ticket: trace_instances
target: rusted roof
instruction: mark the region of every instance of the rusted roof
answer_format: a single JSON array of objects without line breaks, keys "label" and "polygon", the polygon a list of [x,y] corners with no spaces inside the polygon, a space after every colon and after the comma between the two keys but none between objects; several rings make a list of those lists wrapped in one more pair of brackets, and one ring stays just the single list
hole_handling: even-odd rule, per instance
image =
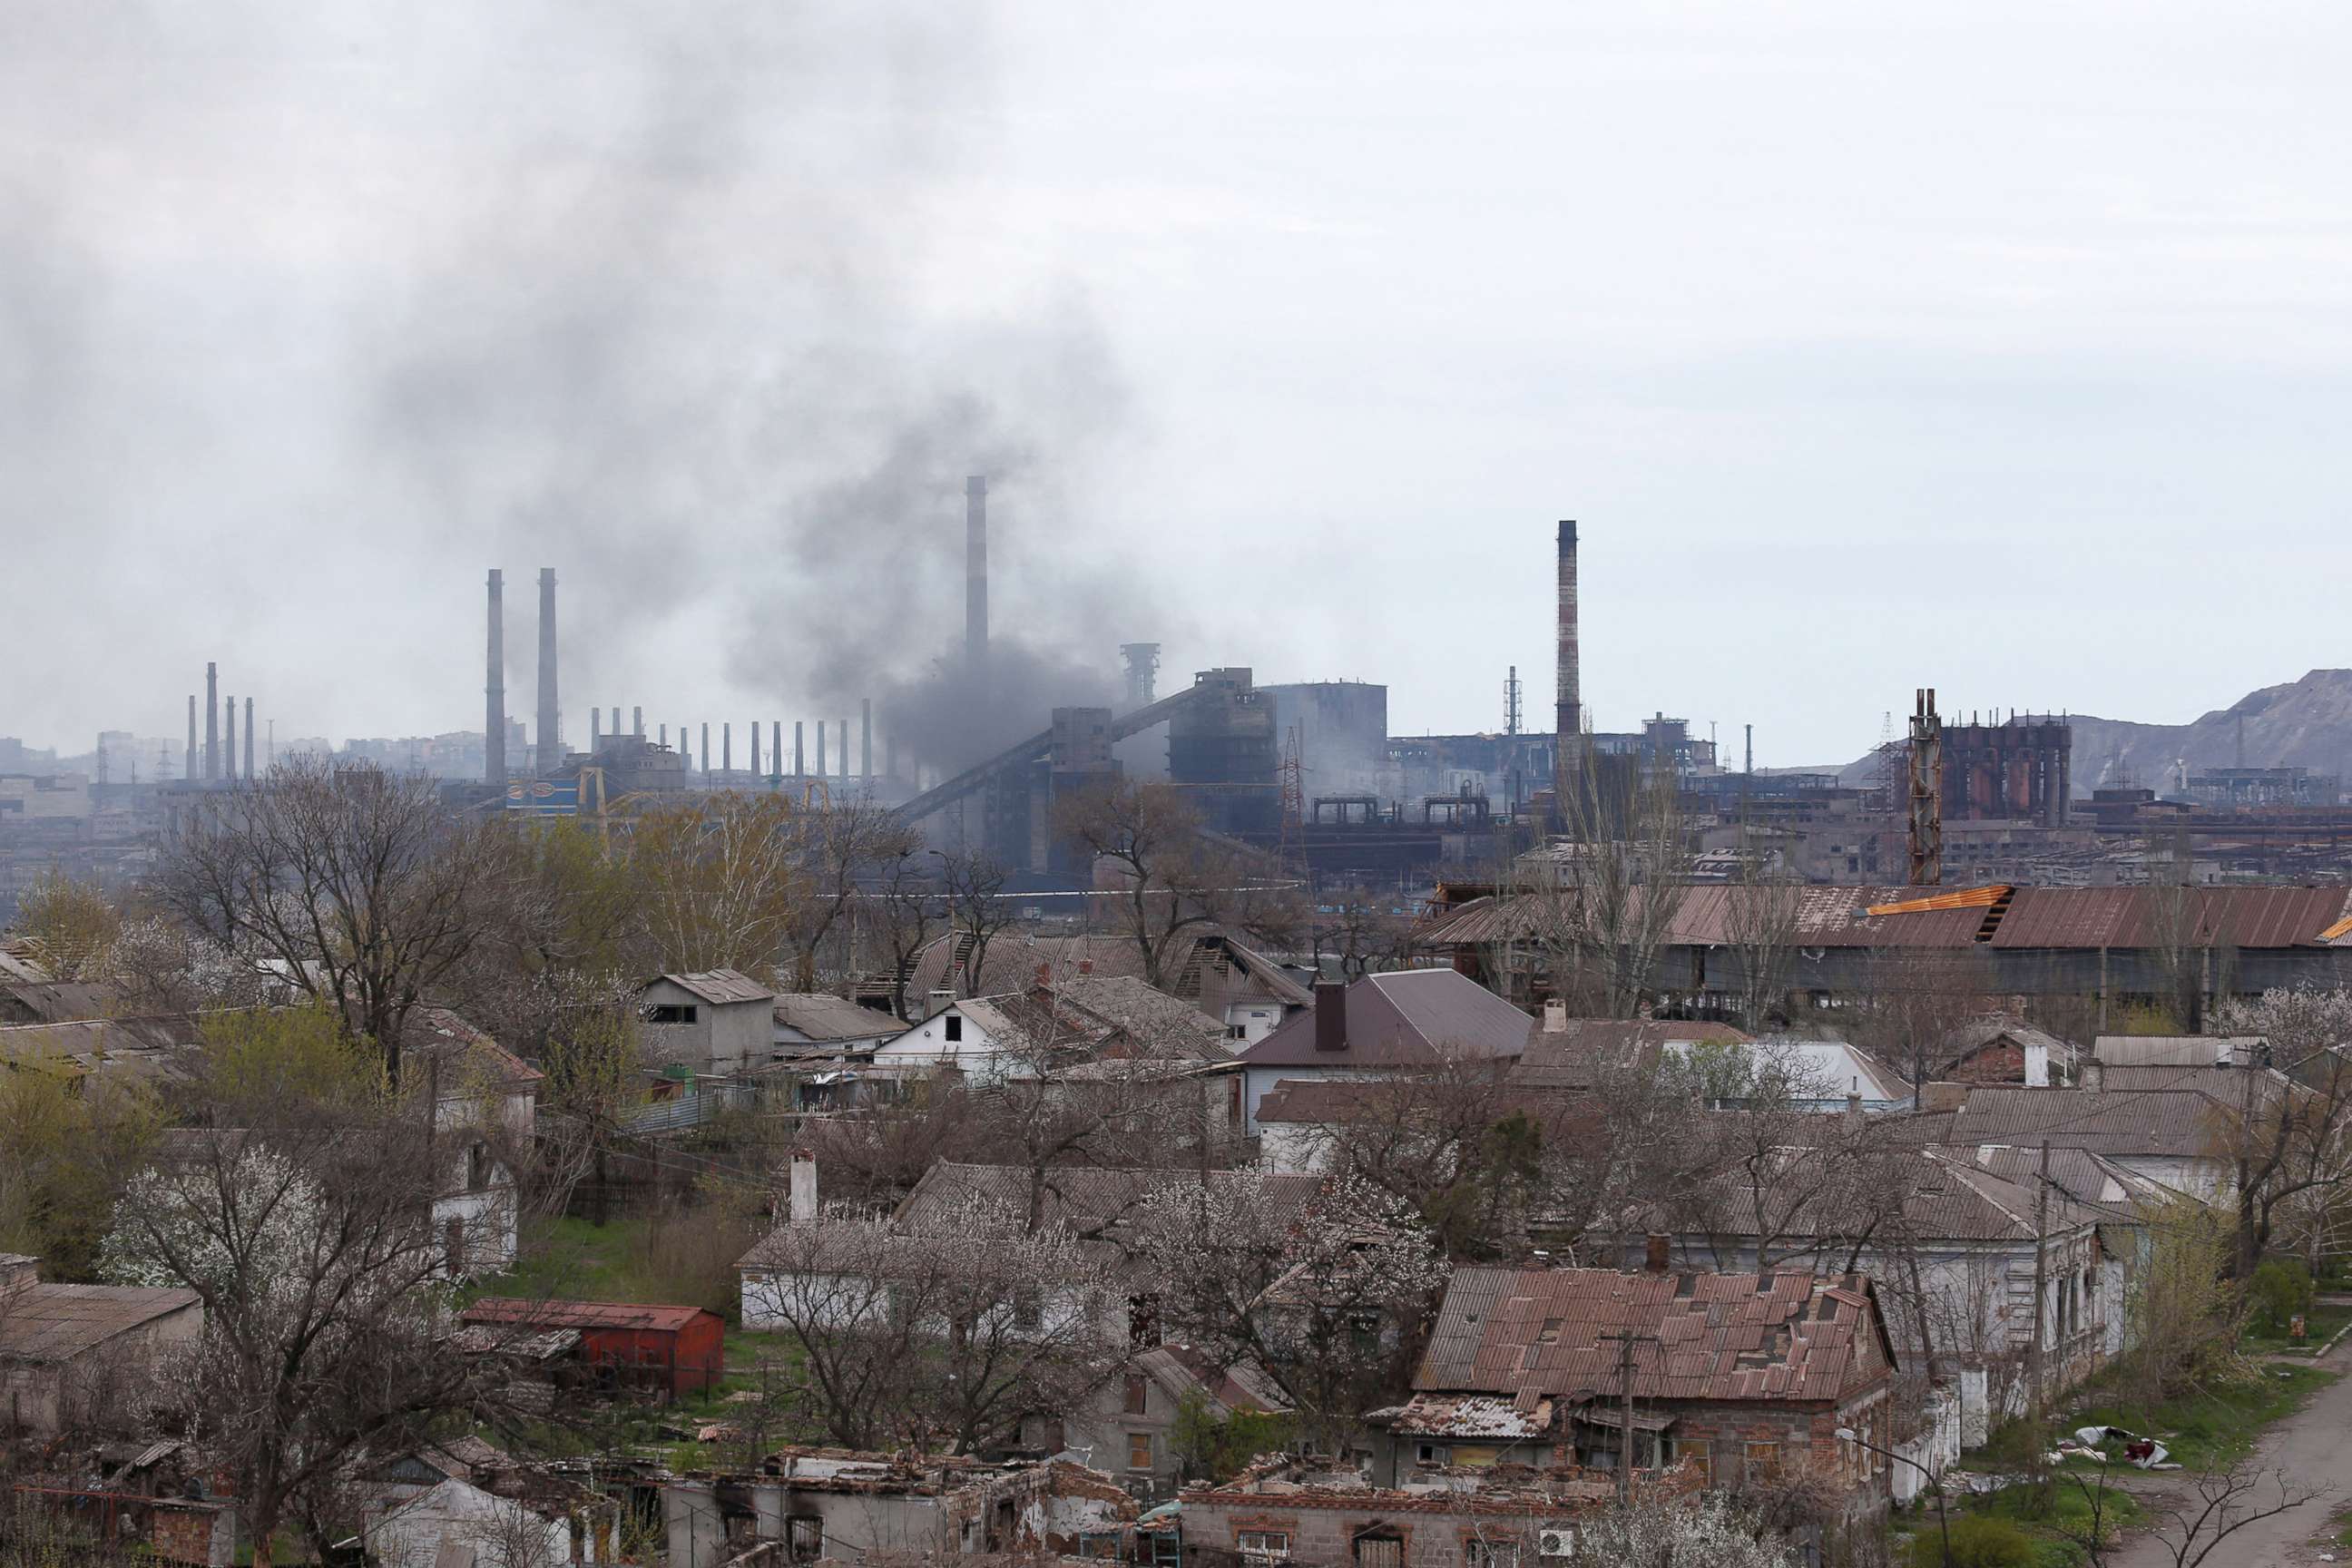
[{"label": "rusted roof", "polygon": [[1624,1393],[1621,1344],[1601,1336],[1625,1331],[1655,1336],[1657,1343],[1633,1345],[1633,1394],[1636,1399],[1837,1402],[1888,1375],[1893,1361],[1869,1283],[1861,1275],[1823,1278],[1787,1271],[1741,1274],[1631,1274],[1594,1269],[1524,1270],[1457,1269],[1413,1385],[1417,1392],[1481,1393],[1523,1401],[1533,1395],[1569,1402]]},{"label": "rusted roof", "polygon": [[55,1363],[73,1358],[156,1320],[200,1306],[200,1296],[191,1289],[38,1283],[11,1289],[0,1297],[0,1360]]},{"label": "rusted roof", "polygon": [[1447,1060],[1515,1059],[1523,1053],[1534,1023],[1527,1013],[1452,969],[1422,969],[1377,973],[1349,984],[1339,996],[1345,1017],[1343,1050],[1318,1050],[1315,1009],[1297,1015],[1240,1054],[1251,1068],[1299,1066],[1332,1068],[1371,1067],[1430,1068]]},{"label": "rusted roof", "polygon": [[499,1298],[483,1298],[460,1312],[460,1321],[469,1324],[511,1324],[538,1329],[605,1329],[673,1332],[685,1329],[701,1318],[717,1318],[703,1308],[677,1305]]},{"label": "rusted roof", "polygon": [[2021,889],[1991,940],[1994,948],[2123,949],[2158,947],[2172,942],[2252,948],[2278,948],[2320,944],[2323,932],[2345,916],[2352,889],[2337,887]]},{"label": "rusted roof", "polygon": [[655,978],[674,984],[715,1005],[771,1001],[776,994],[739,972],[723,969],[715,971],[662,974]]}]

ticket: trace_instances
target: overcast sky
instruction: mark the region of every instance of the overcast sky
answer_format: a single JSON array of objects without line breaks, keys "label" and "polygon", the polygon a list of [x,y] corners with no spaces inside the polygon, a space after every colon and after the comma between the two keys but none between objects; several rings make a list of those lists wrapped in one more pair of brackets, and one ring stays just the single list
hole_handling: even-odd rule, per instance
[{"label": "overcast sky", "polygon": [[2333,5],[1397,4],[966,5],[311,0],[0,3],[0,733],[82,751],[100,726],[177,736],[206,658],[286,735],[404,734],[479,726],[484,569],[508,572],[509,711],[529,717],[536,569],[562,575],[566,734],[584,742],[589,703],[645,704],[649,722],[838,716],[858,691],[901,691],[960,631],[961,475],[995,472],[997,626],[1031,647],[1045,687],[1107,675],[1123,640],[1162,640],[1170,681],[1211,664],[1386,682],[1394,733],[1498,727],[1507,665],[1549,714],[1553,522],[1581,520],[1586,700],[1603,729],[1656,710],[1756,730],[1759,764],[1850,759],[1927,682],[1951,710],[2031,706],[2175,721],[2345,657],[2342,424],[2352,352],[2351,7]]}]

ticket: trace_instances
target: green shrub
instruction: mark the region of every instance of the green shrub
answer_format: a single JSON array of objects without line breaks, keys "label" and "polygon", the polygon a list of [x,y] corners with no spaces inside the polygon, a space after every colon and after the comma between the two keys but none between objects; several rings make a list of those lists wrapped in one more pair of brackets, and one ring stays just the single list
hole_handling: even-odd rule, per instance
[{"label": "green shrub", "polygon": [[2248,1299],[2255,1324],[2273,1333],[2284,1333],[2294,1316],[2309,1314],[2316,1293],[2307,1267],[2299,1259],[2273,1259],[2260,1263],[2248,1282]]},{"label": "green shrub", "polygon": [[1950,1555],[1946,1559],[1943,1535],[1933,1517],[1927,1520],[1914,1537],[1912,1561],[1915,1568],[2036,1568],[2042,1558],[2035,1539],[2021,1527],[2005,1520],[1967,1515],[1949,1521]]}]

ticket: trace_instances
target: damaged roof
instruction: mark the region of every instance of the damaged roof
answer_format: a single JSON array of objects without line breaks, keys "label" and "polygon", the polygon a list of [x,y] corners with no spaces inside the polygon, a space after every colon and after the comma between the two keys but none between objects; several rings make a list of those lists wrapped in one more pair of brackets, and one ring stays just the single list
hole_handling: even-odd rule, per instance
[{"label": "damaged roof", "polygon": [[776,994],[751,978],[730,968],[711,971],[679,973],[664,973],[644,983],[646,986],[658,982],[667,982],[681,988],[713,1005],[771,1001]]},{"label": "damaged roof", "polygon": [[200,1296],[191,1289],[49,1283],[35,1283],[0,1292],[0,1361],[55,1363],[69,1360],[157,1320],[200,1306]]},{"label": "damaged roof", "polygon": [[1634,1398],[1836,1403],[1891,1374],[1893,1355],[1870,1284],[1863,1276],[1817,1277],[1801,1272],[1640,1274],[1595,1269],[1462,1268],[1455,1272],[1413,1384],[1417,1393],[1486,1394],[1530,1407],[1545,1396],[1565,1402],[1624,1393],[1623,1344],[1602,1336],[1625,1332],[1654,1336],[1658,1342],[1632,1344]]},{"label": "damaged roof", "polygon": [[793,993],[777,994],[773,1000],[773,1022],[793,1030],[813,1042],[869,1041],[901,1032],[906,1026],[890,1013],[863,1006],[838,996],[821,993]]}]

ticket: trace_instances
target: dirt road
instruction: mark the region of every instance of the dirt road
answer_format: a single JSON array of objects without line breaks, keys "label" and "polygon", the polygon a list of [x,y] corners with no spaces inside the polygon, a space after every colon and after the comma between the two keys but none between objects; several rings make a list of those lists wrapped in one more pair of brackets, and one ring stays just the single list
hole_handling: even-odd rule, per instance
[{"label": "dirt road", "polygon": [[[2300,1486],[2330,1486],[2332,1493],[2277,1516],[2252,1523],[2229,1536],[2205,1561],[2206,1568],[2300,1568],[2321,1563],[2321,1552],[2334,1552],[2337,1563],[2352,1563],[2352,1552],[2334,1544],[2330,1516],[2352,1500],[2352,1375],[2317,1393],[2302,1410],[2272,1426],[2258,1453],[2263,1468],[2283,1467]],[[2110,1568],[2175,1568],[2173,1545],[2145,1535],[2109,1558]],[[2320,1364],[2336,1372],[2352,1371],[2352,1342],[2338,1345]],[[2276,1489],[2265,1481],[2261,1493],[2265,1507],[2276,1501]],[[2178,1531],[2168,1531],[2176,1542]]]}]

